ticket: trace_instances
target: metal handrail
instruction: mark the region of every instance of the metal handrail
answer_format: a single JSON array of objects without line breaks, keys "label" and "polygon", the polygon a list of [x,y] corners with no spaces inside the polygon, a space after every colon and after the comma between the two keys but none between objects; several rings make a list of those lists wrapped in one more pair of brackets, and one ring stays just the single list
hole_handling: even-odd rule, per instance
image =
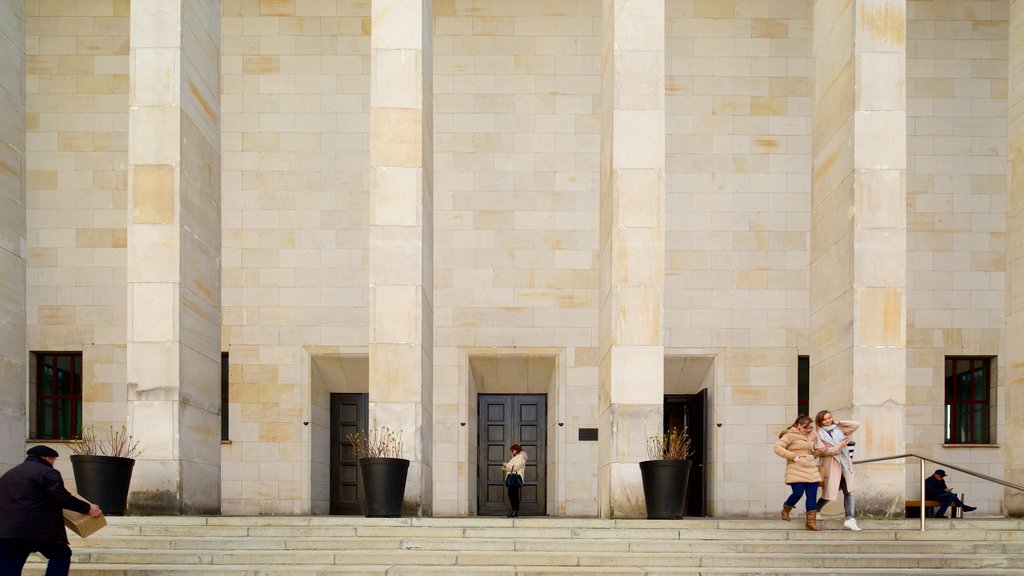
[{"label": "metal handrail", "polygon": [[925,473],[925,463],[930,462],[985,480],[996,483],[1015,490],[1024,491],[1024,486],[1018,485],[952,464],[947,463],[912,453],[900,454],[902,455],[873,458],[861,460],[853,460],[853,464],[863,464],[900,459],[911,457],[920,459],[920,489],[921,497],[919,509],[920,515],[920,531],[925,531],[925,480],[927,477]]}]

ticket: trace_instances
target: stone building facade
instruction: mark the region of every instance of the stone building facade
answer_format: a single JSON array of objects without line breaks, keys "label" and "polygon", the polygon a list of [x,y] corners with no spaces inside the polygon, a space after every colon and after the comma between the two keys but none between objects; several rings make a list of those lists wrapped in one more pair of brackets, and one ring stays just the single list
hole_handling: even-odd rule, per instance
[{"label": "stone building facade", "polygon": [[[914,453],[1024,485],[1024,312],[1015,284],[1024,269],[1024,0],[33,0],[0,0],[0,463],[9,467],[40,437],[40,368],[49,353],[81,353],[80,426],[127,427],[146,449],[137,464],[131,506],[158,513],[329,514],[344,498],[343,413],[357,413],[347,425],[400,428],[411,467],[405,503],[410,514],[457,517],[484,513],[495,501],[494,463],[513,440],[533,447],[530,474],[536,512],[557,516],[643,517],[638,461],[646,459],[646,439],[670,422],[684,422],[700,448],[698,510],[713,516],[773,516],[784,496],[783,466],[770,449],[778,433],[803,409],[859,420],[857,458]],[[916,496],[917,461],[863,466],[861,509],[889,513]],[[1024,496],[955,472],[951,482],[987,514],[1022,514]],[[982,361],[984,378],[971,383],[970,425],[956,419],[965,399],[949,394],[959,361]]]}]

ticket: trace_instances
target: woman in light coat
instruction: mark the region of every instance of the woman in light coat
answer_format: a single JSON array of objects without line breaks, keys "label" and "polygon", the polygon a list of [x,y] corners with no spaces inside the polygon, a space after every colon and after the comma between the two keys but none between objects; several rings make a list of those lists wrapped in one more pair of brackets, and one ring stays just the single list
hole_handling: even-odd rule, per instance
[{"label": "woman in light coat", "polygon": [[817,431],[815,438],[815,454],[820,457],[819,463],[824,469],[823,492],[816,505],[819,510],[827,503],[837,499],[839,491],[843,491],[845,515],[844,527],[856,531],[860,531],[855,518],[855,499],[856,481],[848,435],[852,433],[860,427],[860,423],[853,421],[834,421],[831,412],[824,410],[817,413],[815,420]]},{"label": "woman in light coat", "polygon": [[502,464],[505,475],[509,498],[511,506],[511,512],[507,515],[510,517],[518,517],[521,497],[522,480],[516,485],[510,485],[507,478],[511,475],[518,475],[519,479],[524,479],[524,473],[527,459],[527,455],[518,444],[513,444],[510,448],[512,455],[508,462]]},{"label": "woman in light coat", "polygon": [[776,454],[786,460],[785,483],[791,487],[792,493],[784,503],[781,513],[782,520],[789,521],[790,513],[801,497],[805,496],[806,514],[806,529],[817,531],[816,517],[817,513],[816,498],[818,484],[821,479],[813,452],[814,440],[812,429],[812,421],[807,415],[800,415],[792,425],[781,433],[773,449]]}]

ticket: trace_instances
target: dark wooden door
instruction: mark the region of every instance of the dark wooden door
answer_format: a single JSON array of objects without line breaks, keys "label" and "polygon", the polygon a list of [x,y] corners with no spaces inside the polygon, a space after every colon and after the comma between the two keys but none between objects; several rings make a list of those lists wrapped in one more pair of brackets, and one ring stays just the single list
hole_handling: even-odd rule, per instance
[{"label": "dark wooden door", "polygon": [[362,497],[359,486],[359,472],[357,455],[347,437],[358,432],[365,433],[368,423],[368,394],[331,394],[330,471],[330,513],[337,515],[364,515]]},{"label": "dark wooden door", "polygon": [[706,450],[705,433],[705,421],[707,388],[695,394],[689,395],[666,395],[664,403],[664,415],[665,431],[675,428],[681,430],[685,428],[690,438],[693,451],[691,458],[692,464],[688,483],[684,515],[688,517],[706,517],[705,476]]},{"label": "dark wooden door", "polygon": [[477,478],[478,516],[504,516],[510,509],[502,465],[512,455],[508,448],[513,444],[520,444],[528,457],[521,494],[520,516],[546,515],[546,395],[504,395],[480,394],[478,398],[478,473]]}]

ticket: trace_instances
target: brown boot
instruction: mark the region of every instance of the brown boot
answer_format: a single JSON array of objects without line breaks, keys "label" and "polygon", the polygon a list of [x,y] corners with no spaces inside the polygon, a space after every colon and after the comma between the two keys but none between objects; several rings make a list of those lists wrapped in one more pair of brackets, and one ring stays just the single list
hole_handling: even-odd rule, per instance
[{"label": "brown boot", "polygon": [[806,514],[806,520],[805,529],[815,531],[820,531],[816,523],[816,519],[817,511],[807,511]]},{"label": "brown boot", "polygon": [[790,521],[790,512],[795,507],[784,505],[781,512],[781,516],[782,520],[786,521]]}]

